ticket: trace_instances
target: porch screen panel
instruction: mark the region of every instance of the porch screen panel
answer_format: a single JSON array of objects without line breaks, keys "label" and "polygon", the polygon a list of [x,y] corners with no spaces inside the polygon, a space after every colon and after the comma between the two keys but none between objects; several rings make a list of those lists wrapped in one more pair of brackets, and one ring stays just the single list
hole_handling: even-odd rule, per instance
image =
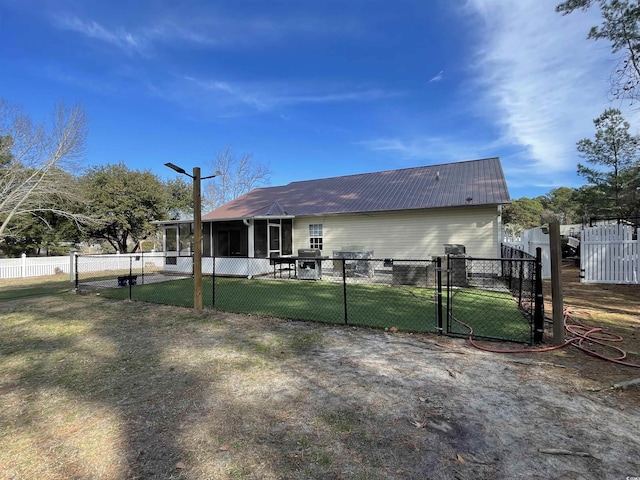
[{"label": "porch screen panel", "polygon": [[268,255],[267,232],[267,220],[254,220],[254,256],[257,258],[266,258]]},{"label": "porch screen panel", "polygon": [[202,252],[203,256],[210,257],[212,252],[211,251],[211,223],[203,223],[203,248]]},{"label": "porch screen panel", "polygon": [[292,245],[292,219],[282,219],[282,255],[292,255],[293,250]]},{"label": "porch screen panel", "polygon": [[177,235],[178,231],[177,227],[173,226],[171,227],[167,227],[165,231],[166,240],[165,251],[169,251],[173,252],[177,251]]},{"label": "porch screen panel", "polygon": [[248,230],[242,221],[231,221],[227,222],[217,222],[214,226],[214,231],[215,255],[223,257],[228,256],[233,257],[244,256],[248,256]]},{"label": "porch screen panel", "polygon": [[192,224],[179,224],[179,239],[180,255],[189,256],[191,255],[193,238],[192,231]]}]

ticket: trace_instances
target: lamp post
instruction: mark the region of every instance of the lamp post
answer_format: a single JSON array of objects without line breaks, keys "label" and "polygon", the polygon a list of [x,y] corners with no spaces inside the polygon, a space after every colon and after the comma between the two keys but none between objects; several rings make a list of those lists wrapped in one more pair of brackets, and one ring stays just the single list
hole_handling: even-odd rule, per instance
[{"label": "lamp post", "polygon": [[192,175],[188,173],[182,168],[172,163],[168,162],[166,166],[179,173],[190,177],[193,181],[194,235],[194,253],[193,257],[194,281],[194,308],[201,311],[203,306],[202,285],[202,231],[201,208],[201,180],[217,177],[213,175],[205,177],[201,177],[201,171],[199,167],[194,167]]}]

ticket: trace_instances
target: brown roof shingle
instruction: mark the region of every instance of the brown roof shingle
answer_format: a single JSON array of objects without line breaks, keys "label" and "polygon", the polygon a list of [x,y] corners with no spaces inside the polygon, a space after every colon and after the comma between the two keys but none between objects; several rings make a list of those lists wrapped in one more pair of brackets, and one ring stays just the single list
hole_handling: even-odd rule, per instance
[{"label": "brown roof shingle", "polygon": [[386,211],[451,207],[467,205],[485,205],[508,204],[510,199],[499,158],[483,159],[436,165],[295,182],[282,186],[255,189],[241,196],[203,216],[205,220],[255,217],[274,215],[311,215]]}]

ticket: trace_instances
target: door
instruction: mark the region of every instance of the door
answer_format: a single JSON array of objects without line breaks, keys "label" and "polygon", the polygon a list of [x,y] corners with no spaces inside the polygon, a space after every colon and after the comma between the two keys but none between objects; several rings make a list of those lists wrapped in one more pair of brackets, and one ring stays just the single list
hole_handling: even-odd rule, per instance
[{"label": "door", "polygon": [[270,222],[268,231],[269,235],[269,256],[279,256],[281,253],[281,249],[280,247],[281,243],[280,238],[281,228],[280,224],[271,224]]}]

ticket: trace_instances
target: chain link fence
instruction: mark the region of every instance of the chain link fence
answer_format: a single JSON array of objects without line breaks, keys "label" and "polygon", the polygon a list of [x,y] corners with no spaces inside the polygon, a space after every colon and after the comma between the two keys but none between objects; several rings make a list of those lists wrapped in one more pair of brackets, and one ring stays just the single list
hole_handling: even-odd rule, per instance
[{"label": "chain link fence", "polygon": [[[534,289],[535,264],[523,263],[521,259],[480,260],[467,257],[435,256],[430,259],[394,259],[302,257],[249,258],[229,257],[204,257],[202,261],[203,277],[203,308],[238,313],[339,324],[364,326],[412,332],[435,332],[456,335],[469,333],[461,322],[473,327],[474,336],[519,341],[533,341],[531,335],[533,322],[530,310],[535,301]],[[76,263],[76,289],[80,292],[99,290],[100,294],[107,297],[189,307],[194,306],[193,257],[170,257],[160,259],[135,255],[87,256],[78,255]]]},{"label": "chain link fence", "polygon": [[541,254],[538,248],[538,259],[520,250],[503,247],[502,251],[503,255],[501,259],[475,258],[450,255],[447,259],[447,333],[455,335],[468,335],[472,333],[474,337],[492,339],[516,341],[526,343],[539,343],[542,339],[544,324],[541,271]]},{"label": "chain link fence", "polygon": [[75,255],[75,288],[78,293],[96,293],[112,298],[147,301],[154,303],[162,303],[188,307],[193,306],[193,264],[192,257],[180,257],[182,261],[181,270],[171,269],[171,265],[167,265],[164,253],[145,253],[106,255]]},{"label": "chain link fence", "polygon": [[278,258],[270,260],[270,272],[254,275],[250,282],[240,279],[231,279],[216,276],[215,307],[223,310],[290,318],[375,327],[392,328],[407,331],[435,331],[434,276],[433,260],[404,260],[399,262],[391,260],[327,258]]}]

